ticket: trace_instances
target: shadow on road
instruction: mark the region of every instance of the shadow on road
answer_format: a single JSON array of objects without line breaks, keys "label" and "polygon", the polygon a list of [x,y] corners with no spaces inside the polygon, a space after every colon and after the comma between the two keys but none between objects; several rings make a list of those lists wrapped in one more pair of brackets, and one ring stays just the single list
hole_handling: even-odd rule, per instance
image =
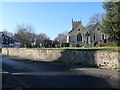
[{"label": "shadow on road", "polygon": [[[30,88],[111,88],[111,87],[105,80],[100,78],[87,75],[31,75],[28,71],[28,73],[26,72],[27,75],[20,73],[16,73],[16,75],[13,74],[13,76],[14,76],[26,84],[28,84],[26,85]],[[4,86],[4,81],[3,84]]]}]

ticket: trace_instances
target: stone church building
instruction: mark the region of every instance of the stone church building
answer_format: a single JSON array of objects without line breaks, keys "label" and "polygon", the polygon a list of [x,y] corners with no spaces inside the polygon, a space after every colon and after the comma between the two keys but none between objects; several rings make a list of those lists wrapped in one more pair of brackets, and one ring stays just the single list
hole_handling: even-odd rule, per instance
[{"label": "stone church building", "polygon": [[69,33],[67,37],[67,44],[68,42],[70,46],[94,46],[98,43],[103,42],[108,42],[109,36],[102,32],[101,24],[99,22],[92,26],[88,28],[86,28],[83,26],[81,21],[73,21],[72,19],[72,29]]}]

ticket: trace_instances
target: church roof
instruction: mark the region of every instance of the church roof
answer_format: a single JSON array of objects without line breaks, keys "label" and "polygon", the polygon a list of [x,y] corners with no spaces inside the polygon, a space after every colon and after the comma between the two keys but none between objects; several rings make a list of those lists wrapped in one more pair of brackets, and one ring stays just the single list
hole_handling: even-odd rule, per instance
[{"label": "church roof", "polygon": [[77,26],[71,29],[73,30],[69,31],[70,34],[74,29],[78,27],[78,24]]},{"label": "church roof", "polygon": [[96,24],[92,26],[87,28],[88,31],[90,32],[94,30],[99,26],[102,27],[102,26],[98,21]]}]

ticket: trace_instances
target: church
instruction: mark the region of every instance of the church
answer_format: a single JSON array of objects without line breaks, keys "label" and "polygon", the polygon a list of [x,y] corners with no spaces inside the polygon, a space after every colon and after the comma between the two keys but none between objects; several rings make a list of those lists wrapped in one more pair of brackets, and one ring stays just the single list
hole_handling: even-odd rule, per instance
[{"label": "church", "polygon": [[69,33],[67,37],[67,43],[69,43],[69,45],[74,47],[79,46],[94,46],[99,43],[104,42],[108,42],[109,40],[109,36],[102,31],[102,26],[99,22],[94,25],[92,25],[92,26],[87,28],[83,26],[81,21],[73,21],[72,19],[72,28]]}]

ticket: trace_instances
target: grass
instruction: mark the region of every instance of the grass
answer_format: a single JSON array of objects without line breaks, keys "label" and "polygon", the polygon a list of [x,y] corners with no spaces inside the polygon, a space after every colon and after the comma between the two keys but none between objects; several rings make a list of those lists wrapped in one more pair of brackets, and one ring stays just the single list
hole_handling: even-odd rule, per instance
[{"label": "grass", "polygon": [[30,48],[33,49],[37,49],[42,50],[40,49],[45,50],[111,50],[120,51],[120,47],[62,47],[58,48]]}]

